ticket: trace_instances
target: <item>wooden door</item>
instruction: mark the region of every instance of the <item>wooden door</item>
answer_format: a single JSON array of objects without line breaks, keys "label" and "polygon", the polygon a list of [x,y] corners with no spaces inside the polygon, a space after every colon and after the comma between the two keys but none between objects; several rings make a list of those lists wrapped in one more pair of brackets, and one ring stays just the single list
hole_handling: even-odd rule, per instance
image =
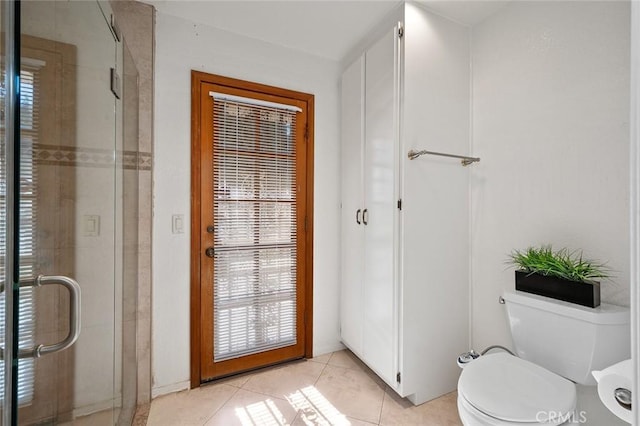
[{"label": "wooden door", "polygon": [[[192,192],[192,266],[192,288],[200,300],[192,302],[192,311],[197,311],[197,324],[192,324],[192,387],[201,382],[260,367],[311,355],[311,318],[312,168],[311,117],[314,96],[237,80],[193,72],[194,127],[194,172]],[[199,373],[196,381],[193,354],[199,352]]]}]

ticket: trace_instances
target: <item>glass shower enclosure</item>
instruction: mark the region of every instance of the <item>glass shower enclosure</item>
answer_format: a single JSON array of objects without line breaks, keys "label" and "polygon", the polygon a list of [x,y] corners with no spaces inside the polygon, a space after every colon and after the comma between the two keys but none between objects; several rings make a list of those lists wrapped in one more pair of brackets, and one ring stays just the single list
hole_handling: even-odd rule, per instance
[{"label": "glass shower enclosure", "polygon": [[93,425],[131,424],[136,404],[137,210],[138,202],[137,71],[108,4],[100,1],[3,1],[1,5],[0,170],[0,373],[1,425],[70,424],[81,419]]}]

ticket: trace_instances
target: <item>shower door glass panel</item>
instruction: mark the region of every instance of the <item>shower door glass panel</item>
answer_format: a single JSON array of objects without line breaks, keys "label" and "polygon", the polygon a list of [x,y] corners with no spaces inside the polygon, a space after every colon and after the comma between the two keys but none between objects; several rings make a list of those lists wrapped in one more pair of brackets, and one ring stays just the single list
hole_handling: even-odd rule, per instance
[{"label": "shower door glass panel", "polygon": [[8,288],[6,281],[5,261],[7,260],[6,225],[8,212],[6,199],[8,191],[7,182],[7,139],[11,136],[7,133],[8,109],[5,103],[11,78],[15,69],[10,69],[11,65],[8,61],[8,56],[5,43],[11,42],[13,16],[12,5],[7,2],[0,2],[0,9],[0,285],[0,348],[1,353],[0,368],[0,393],[1,405],[0,426],[8,424],[5,420],[5,416],[9,417],[6,407],[11,405],[10,398],[5,398],[6,385],[12,385],[11,372],[4,368],[10,362],[10,353],[11,345],[6,343],[12,339],[5,334],[10,327],[10,322],[6,321],[5,315],[12,300],[5,297],[5,292]]},{"label": "shower door glass panel", "polygon": [[[34,280],[39,274],[71,277],[79,283],[81,291],[81,335],[73,346],[62,351],[20,361],[18,376],[18,424],[56,424],[82,418],[96,425],[114,424],[116,392],[115,338],[116,234],[116,99],[110,89],[110,69],[116,67],[116,43],[100,5],[95,2],[72,2],[30,1],[21,3],[21,43],[20,158],[19,219],[18,223],[20,283]],[[21,349],[60,342],[68,335],[71,310],[69,292],[61,286],[24,287],[21,283],[19,338]]]}]

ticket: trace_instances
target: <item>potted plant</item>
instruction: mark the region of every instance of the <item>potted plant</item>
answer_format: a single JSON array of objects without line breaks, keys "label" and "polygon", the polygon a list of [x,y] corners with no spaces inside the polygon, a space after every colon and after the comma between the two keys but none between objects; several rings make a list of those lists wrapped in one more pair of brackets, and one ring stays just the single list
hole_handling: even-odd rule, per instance
[{"label": "potted plant", "polygon": [[555,252],[550,245],[537,248],[531,247],[523,251],[515,250],[511,253],[509,262],[519,268],[515,272],[515,286],[517,290],[553,298],[594,308],[600,305],[600,283],[596,280],[610,277],[604,264],[584,259],[581,251],[569,251],[566,247]]}]

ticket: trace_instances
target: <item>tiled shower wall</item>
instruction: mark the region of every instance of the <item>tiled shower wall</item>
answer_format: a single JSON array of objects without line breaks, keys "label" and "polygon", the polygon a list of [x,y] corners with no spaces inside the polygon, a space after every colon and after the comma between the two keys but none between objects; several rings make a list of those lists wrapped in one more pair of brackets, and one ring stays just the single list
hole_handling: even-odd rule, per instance
[{"label": "tiled shower wall", "polygon": [[137,342],[137,404],[141,405],[149,403],[151,399],[151,249],[153,139],[153,92],[154,10],[152,6],[134,1],[112,1],[111,5],[137,68],[139,81],[138,153],[136,159],[130,158],[133,154],[125,152],[123,158],[124,163],[137,160],[139,169],[138,244]]}]

